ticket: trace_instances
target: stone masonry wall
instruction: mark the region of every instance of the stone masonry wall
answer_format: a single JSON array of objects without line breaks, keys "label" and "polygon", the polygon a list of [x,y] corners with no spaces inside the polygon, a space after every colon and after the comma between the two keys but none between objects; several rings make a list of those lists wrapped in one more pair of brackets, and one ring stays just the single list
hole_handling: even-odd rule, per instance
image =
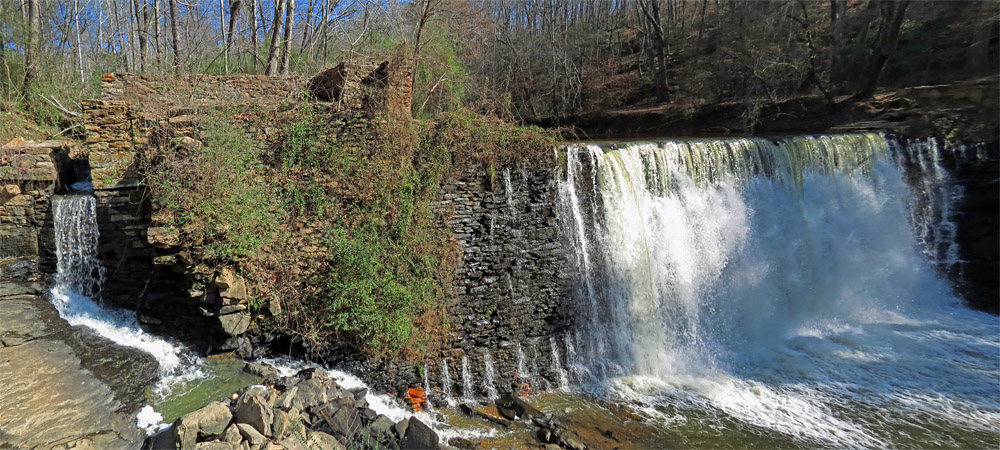
[{"label": "stone masonry wall", "polygon": [[39,143],[16,142],[0,147],[0,291],[17,283],[36,282],[38,291],[48,286],[40,278],[40,274],[55,272],[55,243],[49,199],[59,185],[60,164],[67,159],[70,151],[69,143],[64,141],[47,141]]},{"label": "stone masonry wall", "polygon": [[462,359],[466,360],[472,377],[476,396],[487,396],[487,362],[492,361],[493,386],[501,393],[519,389],[546,389],[557,385],[560,376],[554,368],[562,367],[562,335],[570,325],[569,308],[564,304],[569,296],[567,247],[562,242],[556,212],[558,200],[553,171],[524,166],[474,174],[442,187],[442,199],[435,207],[450,216],[448,224],[462,251],[462,259],[453,284],[455,299],[450,306],[452,347],[443,352],[441,361],[427,361],[428,380],[439,401],[445,389],[442,380],[443,364],[447,365],[453,394],[462,394]]}]

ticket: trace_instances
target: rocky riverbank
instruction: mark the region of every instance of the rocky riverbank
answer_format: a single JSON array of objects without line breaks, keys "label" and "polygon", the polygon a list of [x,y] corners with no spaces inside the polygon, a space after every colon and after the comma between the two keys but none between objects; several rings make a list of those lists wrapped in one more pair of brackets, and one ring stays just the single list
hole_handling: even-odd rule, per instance
[{"label": "rocky riverbank", "polygon": [[136,415],[146,389],[156,378],[157,364],[147,353],[115,344],[82,327],[72,327],[62,319],[47,298],[46,283],[41,280],[32,282],[4,282],[0,291],[0,381],[0,447],[60,449],[78,448],[131,449],[140,446],[144,435],[136,426]]}]

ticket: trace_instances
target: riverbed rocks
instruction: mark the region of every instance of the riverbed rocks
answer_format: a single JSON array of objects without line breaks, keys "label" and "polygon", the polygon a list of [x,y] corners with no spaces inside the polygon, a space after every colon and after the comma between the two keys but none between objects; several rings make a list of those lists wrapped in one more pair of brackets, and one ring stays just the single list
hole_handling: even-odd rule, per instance
[{"label": "riverbed rocks", "polygon": [[[79,327],[72,327],[60,318],[47,298],[36,295],[18,294],[0,297],[0,420],[0,448],[80,448],[125,449],[137,448],[143,436],[136,426],[137,402],[156,374],[156,363],[143,352],[118,346]],[[14,291],[34,290],[30,285]]]},{"label": "riverbed rocks", "polygon": [[[397,422],[370,409],[366,400],[367,390],[347,390],[317,369],[306,369],[291,377],[268,376],[264,385],[253,386],[239,393],[235,399],[214,403],[177,419],[171,427],[150,438],[147,442],[147,449],[250,449],[254,450],[365,449],[439,449],[439,438],[432,429],[415,417]],[[258,364],[257,372],[271,372],[266,365]]]}]

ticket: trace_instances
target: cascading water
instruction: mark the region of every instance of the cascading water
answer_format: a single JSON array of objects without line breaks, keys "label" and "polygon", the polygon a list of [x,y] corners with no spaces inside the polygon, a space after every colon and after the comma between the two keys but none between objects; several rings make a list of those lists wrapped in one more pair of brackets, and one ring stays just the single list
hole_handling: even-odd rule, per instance
[{"label": "cascading water", "polygon": [[495,372],[492,355],[488,350],[484,354],[484,368],[483,387],[487,394],[487,398],[491,400],[496,400],[499,396],[495,383]]},{"label": "cascading water", "polygon": [[450,375],[448,366],[446,361],[442,359],[441,362],[441,369],[440,376],[441,388],[447,403],[450,406],[454,406],[456,402],[453,393],[453,383]]},{"label": "cascading water", "polygon": [[[153,389],[153,401],[177,394],[175,390],[180,386],[206,377],[202,360],[183,347],[147,333],[140,328],[134,312],[106,307],[100,304],[100,288],[103,283],[104,269],[98,258],[99,231],[96,219],[96,199],[91,195],[64,195],[52,197],[57,259],[57,272],[51,294],[52,302],[62,318],[72,325],[86,326],[102,336],[120,345],[138,349],[154,356],[159,365],[160,380]],[[161,417],[147,407],[140,416],[144,426],[155,427]]]},{"label": "cascading water", "polygon": [[[937,142],[900,145],[878,134],[779,139],[743,139],[633,143],[609,152],[594,144],[569,148],[560,187],[561,219],[575,250],[581,323],[573,359],[602,381],[580,387],[628,401],[667,422],[683,416],[688,428],[723,429],[736,440],[755,435],[768,445],[826,445],[842,447],[936,446],[995,447],[1000,440],[1000,335],[995,317],[963,308],[933,265],[956,261],[950,203],[962,194],[948,187]],[[680,446],[721,445],[692,432]]]},{"label": "cascading water", "polygon": [[461,360],[462,380],[462,397],[463,401],[471,402],[475,402],[474,381],[473,376],[469,366],[468,356],[463,355]]}]

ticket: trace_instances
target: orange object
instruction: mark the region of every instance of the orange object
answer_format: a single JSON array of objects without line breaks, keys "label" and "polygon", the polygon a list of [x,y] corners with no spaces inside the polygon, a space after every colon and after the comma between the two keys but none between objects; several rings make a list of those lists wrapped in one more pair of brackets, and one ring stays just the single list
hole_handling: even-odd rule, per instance
[{"label": "orange object", "polygon": [[413,412],[419,412],[427,407],[427,399],[426,394],[423,388],[409,388],[405,397],[412,407]]}]

